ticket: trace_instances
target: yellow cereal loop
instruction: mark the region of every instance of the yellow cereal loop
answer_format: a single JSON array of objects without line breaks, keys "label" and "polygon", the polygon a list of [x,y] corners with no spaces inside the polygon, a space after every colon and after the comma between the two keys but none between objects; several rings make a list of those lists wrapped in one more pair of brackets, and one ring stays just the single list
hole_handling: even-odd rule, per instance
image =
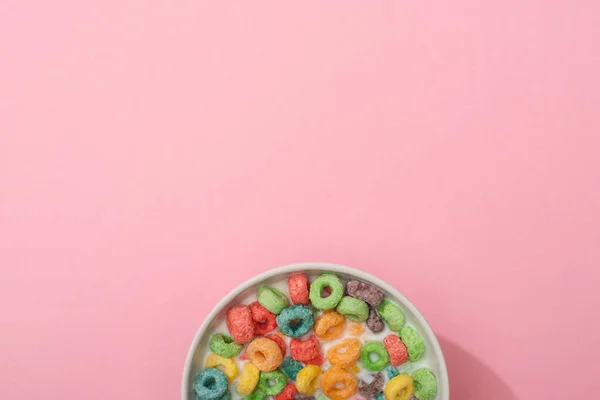
[{"label": "yellow cereal loop", "polygon": [[244,364],[237,386],[237,390],[241,395],[246,396],[250,395],[256,387],[259,380],[260,370],[253,364],[249,362]]},{"label": "yellow cereal loop", "polygon": [[386,400],[407,400],[413,395],[414,391],[414,386],[413,379],[409,375],[401,374],[388,381],[384,389],[384,393]]},{"label": "yellow cereal loop", "polygon": [[205,366],[208,368],[215,368],[221,366],[224,368],[220,368],[226,376],[229,382],[231,382],[237,377],[239,373],[239,369],[233,358],[224,358],[220,356],[215,353],[211,353],[206,360]]},{"label": "yellow cereal loop", "polygon": [[307,365],[299,371],[296,377],[296,387],[298,391],[303,394],[310,395],[316,391],[318,387],[318,379],[322,372],[321,368],[315,365]]}]

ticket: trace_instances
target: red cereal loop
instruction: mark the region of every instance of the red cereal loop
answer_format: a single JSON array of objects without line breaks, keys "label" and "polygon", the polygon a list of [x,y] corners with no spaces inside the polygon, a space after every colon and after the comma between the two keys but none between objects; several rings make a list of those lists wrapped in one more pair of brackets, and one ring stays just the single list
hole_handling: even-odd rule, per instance
[{"label": "red cereal loop", "polygon": [[324,362],[324,359],[323,354],[319,354],[314,358],[306,362],[307,365],[311,365],[322,366]]},{"label": "red cereal loop", "polygon": [[260,336],[272,331],[277,327],[276,315],[269,311],[257,301],[250,304],[249,307],[252,315],[252,319],[254,323],[254,334]]},{"label": "red cereal loop", "polygon": [[241,344],[249,342],[254,338],[254,324],[251,311],[249,307],[245,305],[237,305],[230,309],[227,314],[226,322],[231,335],[234,341]]},{"label": "red cereal loop", "polygon": [[307,275],[303,273],[299,273],[293,275],[289,277],[288,282],[288,286],[291,299],[294,304],[302,304],[306,305],[309,304],[309,284]]},{"label": "red cereal loop", "polygon": [[407,349],[402,341],[398,336],[394,334],[390,334],[383,339],[383,343],[387,350],[389,354],[390,358],[390,364],[393,366],[397,366],[404,363],[408,361],[408,353]]},{"label": "red cereal loop", "polygon": [[317,339],[315,335],[311,335],[307,340],[303,341],[299,339],[292,339],[290,343],[290,353],[293,359],[300,361],[309,361],[319,356],[321,348],[319,340]]},{"label": "red cereal loop", "polygon": [[286,347],[287,347],[285,342],[279,335],[275,333],[272,333],[265,336],[265,337],[272,340],[278,345],[281,350],[282,355],[285,357],[286,351]]},{"label": "red cereal loop", "polygon": [[285,387],[279,394],[274,397],[274,400],[293,400],[295,396],[298,392],[294,383],[293,382],[289,382]]}]

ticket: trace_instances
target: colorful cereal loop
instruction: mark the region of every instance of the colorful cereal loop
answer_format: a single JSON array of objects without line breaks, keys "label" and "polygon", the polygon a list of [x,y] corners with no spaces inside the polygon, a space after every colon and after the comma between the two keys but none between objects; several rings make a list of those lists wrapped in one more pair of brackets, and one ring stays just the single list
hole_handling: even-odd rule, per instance
[{"label": "colorful cereal loop", "polygon": [[255,338],[248,346],[246,351],[250,361],[262,372],[269,372],[275,370],[281,363],[283,359],[283,356],[279,347],[273,340],[265,338]]},{"label": "colorful cereal loop", "polygon": [[345,368],[352,366],[359,358],[361,354],[361,344],[359,340],[354,338],[348,338],[329,348],[326,354],[327,360],[334,366]]},{"label": "colorful cereal loop", "polygon": [[321,368],[317,366],[313,365],[307,365],[301,370],[299,372],[296,377],[296,387],[300,393],[308,395],[313,394],[317,390],[318,386],[318,379],[322,372]]},{"label": "colorful cereal loop", "polygon": [[409,375],[401,374],[389,380],[384,389],[384,393],[387,400],[408,400],[413,395],[414,391],[414,386],[413,379]]},{"label": "colorful cereal loop", "polygon": [[342,368],[334,366],[323,373],[320,380],[321,388],[326,396],[333,400],[346,400],[353,396],[357,390],[357,377],[351,373]]},{"label": "colorful cereal loop", "polygon": [[[316,309],[323,310],[333,309],[337,306],[344,294],[344,288],[339,278],[333,274],[326,273],[321,275],[321,276],[311,283],[309,297],[312,304]],[[331,293],[326,297],[322,297],[321,293],[326,288],[331,288]]]},{"label": "colorful cereal loop", "polygon": [[343,335],[346,325],[346,320],[343,315],[333,310],[329,310],[324,312],[315,319],[314,330],[316,334],[321,340],[326,341],[337,339]]},{"label": "colorful cereal loop", "polygon": [[239,393],[244,396],[249,396],[255,389],[259,379],[260,374],[260,370],[252,363],[249,362],[244,364],[238,383],[236,388]]}]

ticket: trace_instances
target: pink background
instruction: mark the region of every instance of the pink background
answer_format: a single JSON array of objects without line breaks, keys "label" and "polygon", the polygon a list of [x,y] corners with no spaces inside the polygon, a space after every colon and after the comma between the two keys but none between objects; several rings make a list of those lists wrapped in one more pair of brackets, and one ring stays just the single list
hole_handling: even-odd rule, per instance
[{"label": "pink background", "polygon": [[600,9],[595,1],[367,1],[299,2],[1,0],[0,5],[0,345],[0,399],[177,399],[186,350],[202,319],[221,296],[252,275],[278,265],[309,260],[332,261],[368,270],[391,282],[418,305],[438,334],[448,359],[453,399],[463,400],[596,398],[600,326],[598,315],[600,272]]}]

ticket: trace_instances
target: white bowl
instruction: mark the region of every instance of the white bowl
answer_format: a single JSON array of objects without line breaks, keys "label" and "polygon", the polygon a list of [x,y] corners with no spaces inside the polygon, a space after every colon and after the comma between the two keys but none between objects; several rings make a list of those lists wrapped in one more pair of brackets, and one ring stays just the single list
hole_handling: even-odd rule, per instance
[{"label": "white bowl", "polygon": [[208,348],[209,335],[213,327],[222,323],[227,310],[234,305],[247,302],[251,297],[255,297],[259,285],[280,280],[282,275],[286,277],[295,272],[305,272],[310,276],[316,276],[323,272],[333,272],[346,279],[356,279],[371,283],[383,291],[386,297],[392,299],[401,306],[405,313],[408,324],[412,325],[422,337],[425,343],[428,360],[427,367],[431,369],[437,378],[438,386],[438,394],[435,400],[449,400],[449,386],[447,369],[442,351],[436,336],[423,316],[409,300],[397,290],[382,280],[366,272],[345,266],[335,264],[319,262],[293,264],[272,269],[256,276],[246,281],[222,298],[205,319],[195,336],[190,347],[184,367],[181,392],[181,400],[197,400],[190,385],[196,374],[204,367],[201,363]]}]

